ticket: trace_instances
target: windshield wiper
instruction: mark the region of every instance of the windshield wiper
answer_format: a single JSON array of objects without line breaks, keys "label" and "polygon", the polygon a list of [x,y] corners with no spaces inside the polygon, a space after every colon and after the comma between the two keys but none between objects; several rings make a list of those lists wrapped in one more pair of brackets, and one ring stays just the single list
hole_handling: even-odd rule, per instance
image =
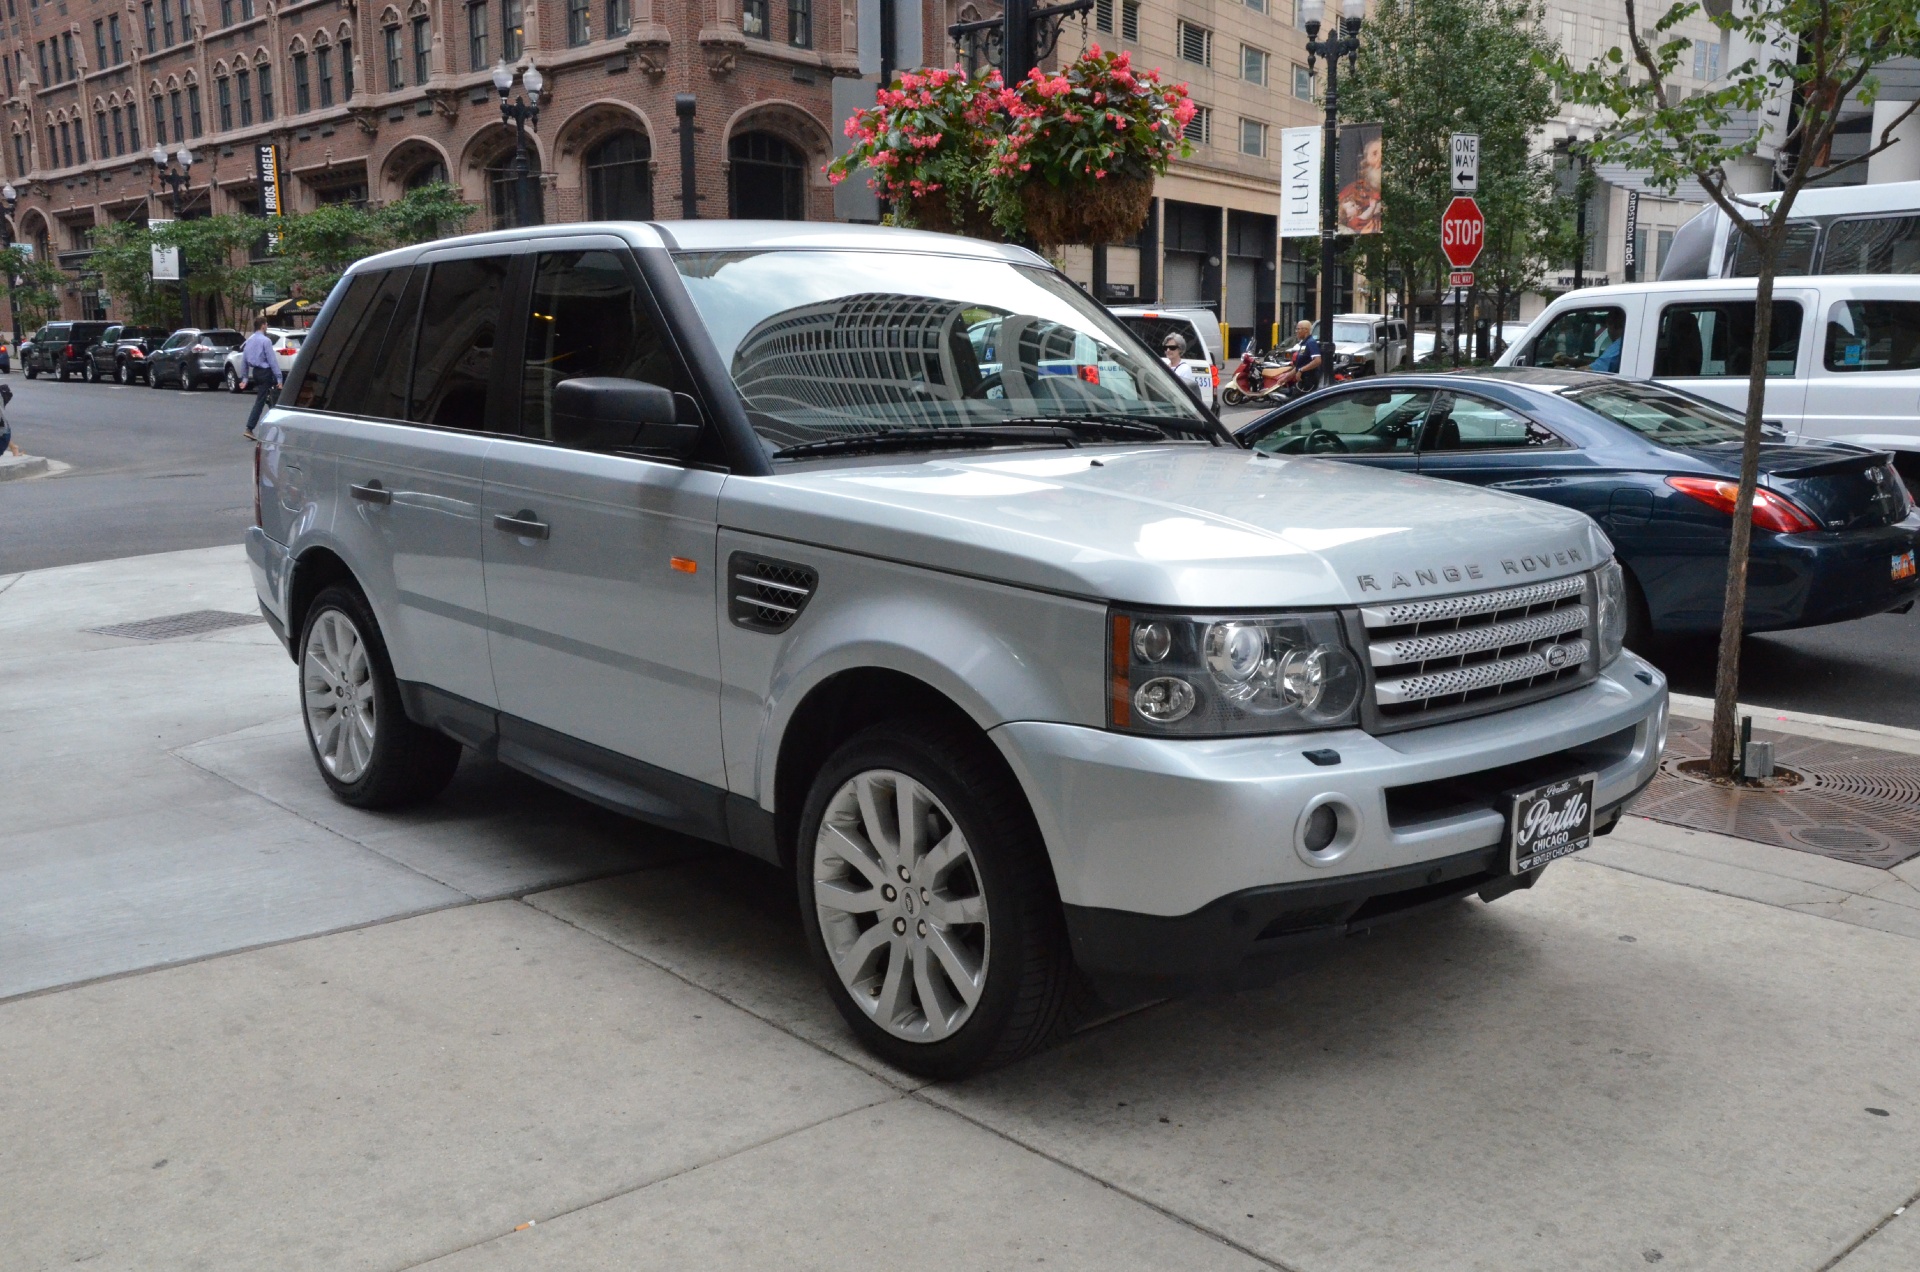
[{"label": "windshield wiper", "polygon": [[967,448],[1054,441],[1070,447],[1079,445],[1077,433],[1060,420],[1016,420],[1005,424],[916,428],[897,428],[789,445],[773,452],[773,458],[793,458],[817,455],[938,448]]},{"label": "windshield wiper", "polygon": [[1148,422],[1125,416],[1092,414],[1080,414],[1072,416],[1042,416],[1012,417],[1003,423],[1024,426],[1047,426],[1067,430],[1078,436],[1092,435],[1116,439],[1165,440],[1174,433],[1191,436],[1202,433],[1204,426],[1182,427],[1186,422],[1173,420]]}]

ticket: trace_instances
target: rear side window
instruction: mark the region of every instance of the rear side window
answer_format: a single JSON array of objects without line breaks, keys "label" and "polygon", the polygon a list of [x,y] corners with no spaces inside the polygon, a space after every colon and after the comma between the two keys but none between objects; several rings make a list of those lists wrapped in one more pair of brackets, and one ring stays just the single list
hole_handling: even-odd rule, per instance
[{"label": "rear side window", "polygon": [[349,347],[358,347],[364,338],[362,330],[368,311],[388,274],[383,271],[370,271],[356,275],[346,285],[346,291],[321,330],[313,354],[308,362],[296,395],[295,406],[317,410],[331,410],[339,374]]},{"label": "rear side window", "polygon": [[1920,214],[1841,221],[1830,226],[1822,258],[1821,273],[1830,275],[1849,274],[1920,274]]},{"label": "rear side window", "polygon": [[487,403],[505,287],[512,257],[500,256],[443,261],[433,265],[422,312],[408,419],[447,428],[480,431],[487,427]]},{"label": "rear side window", "polygon": [[[1806,275],[1812,273],[1813,255],[1820,228],[1813,222],[1790,222],[1780,252],[1776,269],[1776,276]],[[1728,247],[1728,265],[1722,275],[1729,277],[1756,277],[1758,273],[1758,255],[1742,234],[1730,229],[1730,241]]]},{"label": "rear side window", "polygon": [[[1667,306],[1661,313],[1653,373],[1654,378],[1705,378],[1746,377],[1750,372],[1756,305],[1752,302],[1689,302]],[[1795,301],[1774,301],[1767,372],[1770,377],[1794,375],[1803,319],[1803,307]]]},{"label": "rear side window", "polygon": [[545,253],[539,257],[528,317],[522,388],[522,431],[529,436],[552,440],[551,396],[555,385],[567,379],[589,375],[640,380],[684,394],[688,389],[675,358],[665,344],[642,298],[618,256],[608,250]]},{"label": "rear side window", "polygon": [[[1596,306],[1565,311],[1553,318],[1534,341],[1527,355],[1526,365],[1586,369],[1616,345],[1625,326],[1625,310],[1615,306]],[[1618,358],[1616,354],[1609,369],[1618,371]]]},{"label": "rear side window", "polygon": [[1431,439],[1422,449],[1433,451],[1483,451],[1563,448],[1565,444],[1546,428],[1503,406],[1473,396],[1455,395],[1445,415],[1435,422]]},{"label": "rear side window", "polygon": [[1825,342],[1824,365],[1828,371],[1847,373],[1856,372],[1920,370],[1920,302],[1856,300],[1835,302],[1829,311]]},{"label": "rear side window", "polygon": [[423,271],[418,268],[387,271],[357,331],[348,339],[335,380],[335,389],[327,409],[344,413],[396,420],[406,418],[402,409],[405,400],[413,324],[418,308],[418,286],[414,281]]}]

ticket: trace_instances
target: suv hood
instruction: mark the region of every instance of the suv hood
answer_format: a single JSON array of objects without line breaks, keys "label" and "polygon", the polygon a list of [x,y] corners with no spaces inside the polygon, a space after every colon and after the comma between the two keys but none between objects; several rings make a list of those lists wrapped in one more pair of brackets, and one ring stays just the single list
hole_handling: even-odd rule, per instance
[{"label": "suv hood", "polygon": [[1585,515],[1522,497],[1334,461],[1273,456],[1235,449],[1164,445],[939,458],[909,463],[803,469],[770,477],[729,477],[721,497],[721,523],[739,530],[1028,587],[1103,600],[1194,609],[1340,605],[1473,591],[1581,572],[1610,557],[1612,545]]}]

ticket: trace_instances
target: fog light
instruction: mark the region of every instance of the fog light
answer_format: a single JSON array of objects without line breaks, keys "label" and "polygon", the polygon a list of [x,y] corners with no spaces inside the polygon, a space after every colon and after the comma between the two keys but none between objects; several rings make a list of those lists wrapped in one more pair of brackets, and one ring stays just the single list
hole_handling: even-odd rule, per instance
[{"label": "fog light", "polygon": [[1195,708],[1196,696],[1192,686],[1184,680],[1176,677],[1159,677],[1142,684],[1134,695],[1133,706],[1141,715],[1152,722],[1166,724],[1176,722],[1184,718]]},{"label": "fog light", "polygon": [[1343,796],[1329,792],[1313,797],[1302,810],[1295,825],[1294,839],[1297,855],[1309,865],[1323,867],[1345,859],[1358,840],[1361,822],[1358,810]]},{"label": "fog light", "polygon": [[1301,837],[1302,846],[1310,853],[1320,854],[1333,842],[1338,830],[1338,815],[1331,804],[1323,804],[1309,812]]}]

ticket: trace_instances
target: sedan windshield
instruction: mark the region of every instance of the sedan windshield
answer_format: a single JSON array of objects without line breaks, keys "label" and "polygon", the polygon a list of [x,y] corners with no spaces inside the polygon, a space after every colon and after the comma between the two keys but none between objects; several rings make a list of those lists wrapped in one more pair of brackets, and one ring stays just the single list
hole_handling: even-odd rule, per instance
[{"label": "sedan windshield", "polygon": [[1190,393],[1114,319],[1053,271],[995,260],[893,251],[772,250],[678,254],[676,264],[760,436],[773,451],[885,434],[893,444],[926,431],[1097,418],[1112,427],[1145,426],[1145,437],[1202,436],[1212,428]]},{"label": "sedan windshield", "polygon": [[1661,444],[1680,446],[1710,445],[1741,441],[1743,434],[1742,419],[1712,403],[1644,384],[1622,381],[1566,392],[1565,399],[1578,404]]}]

